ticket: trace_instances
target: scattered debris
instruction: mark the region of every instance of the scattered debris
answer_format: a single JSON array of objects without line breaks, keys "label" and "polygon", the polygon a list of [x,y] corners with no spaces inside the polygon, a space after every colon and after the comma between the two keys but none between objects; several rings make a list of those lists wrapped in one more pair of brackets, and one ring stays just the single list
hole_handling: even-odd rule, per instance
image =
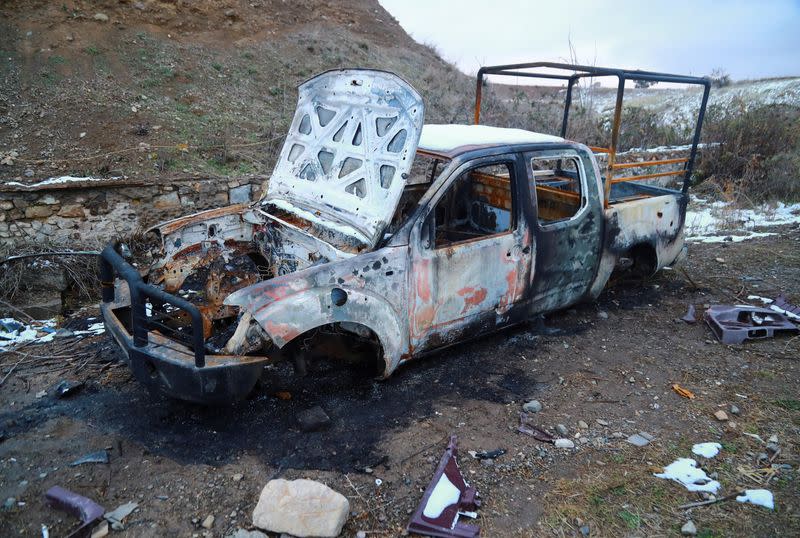
[{"label": "scattered debris", "polygon": [[424,493],[422,501],[412,516],[407,526],[407,531],[429,536],[444,537],[474,538],[480,535],[480,527],[463,523],[458,521],[459,516],[476,517],[475,511],[480,505],[477,491],[464,480],[457,463],[457,437],[452,434],[447,448],[436,470],[434,477]]},{"label": "scattered debris", "polygon": [[715,494],[721,486],[719,482],[708,477],[704,471],[697,467],[697,463],[694,459],[688,458],[680,458],[665,468],[663,472],[654,474],[657,478],[669,479],[677,482],[685,486],[688,490],[693,492],[698,491]]},{"label": "scattered debris", "polygon": [[212,528],[215,521],[215,516],[213,515],[209,515],[202,521],[201,526],[205,529],[210,529]]},{"label": "scattered debris", "polygon": [[537,413],[541,411],[543,407],[541,403],[537,400],[532,400],[525,403],[522,407],[524,412],[529,413]]},{"label": "scattered debris", "polygon": [[62,380],[56,385],[55,389],[55,393],[57,398],[66,398],[71,396],[79,392],[84,386],[84,382],[78,382],[67,380]]},{"label": "scattered debris", "polygon": [[472,451],[468,452],[476,459],[483,460],[491,460],[495,459],[500,456],[506,454],[507,451],[504,449],[497,449],[490,451],[484,451],[478,452]]},{"label": "scattered debris", "polygon": [[799,332],[800,328],[790,321],[787,316],[770,309],[756,307],[725,305],[713,305],[705,313],[705,320],[718,340],[724,344],[741,344],[748,339],[757,339],[774,337],[776,332]]},{"label": "scattered debris", "polygon": [[749,503],[767,508],[773,511],[774,507],[774,501],[772,492],[765,489],[757,489],[753,490],[746,490],[736,497],[737,502],[744,503]]},{"label": "scattered debris", "polygon": [[782,294],[774,299],[772,299],[756,295],[750,295],[746,298],[749,300],[757,300],[769,306],[770,309],[781,314],[782,314],[795,321],[800,321],[800,306],[789,303],[785,297]]},{"label": "scattered debris", "polygon": [[45,390],[41,390],[36,393],[35,396],[36,399],[40,399],[46,397],[47,395],[47,391]]},{"label": "scattered debris", "polygon": [[298,536],[333,537],[338,536],[349,514],[350,506],[348,499],[322,483],[306,479],[291,480],[275,479],[269,481],[263,489],[253,513],[253,524],[262,529],[277,533],[285,533]]},{"label": "scattered debris", "polygon": [[716,456],[722,448],[722,446],[720,443],[712,442],[706,442],[693,445],[692,452],[697,455],[707,458],[712,458]]},{"label": "scattered debris", "polygon": [[102,463],[109,464],[109,453],[105,450],[101,450],[99,451],[93,452],[85,455],[81,457],[69,464],[71,466],[76,466],[88,463]]},{"label": "scattered debris", "polygon": [[574,442],[568,439],[561,438],[556,440],[555,439],[554,444],[556,448],[568,448],[566,449],[574,448],[575,446]]},{"label": "scattered debris", "polygon": [[127,517],[138,507],[138,503],[132,501],[121,505],[111,512],[105,513],[103,517],[110,523],[112,529],[120,531],[120,530],[124,530],[123,520]]},{"label": "scattered debris", "polygon": [[687,323],[692,324],[696,323],[697,319],[696,318],[696,313],[695,308],[693,304],[689,304],[687,312],[681,319]]},{"label": "scattered debris", "polygon": [[714,414],[715,418],[720,421],[727,421],[730,419],[729,418],[726,412],[722,410],[718,410],[714,412]]},{"label": "scattered debris", "polygon": [[80,519],[82,524],[69,535],[71,536],[77,536],[83,533],[84,529],[88,530],[91,525],[103,516],[104,508],[88,498],[58,486],[52,486],[45,494],[45,498],[48,503],[55,508],[66,512]]},{"label": "scattered debris", "polygon": [[542,442],[553,443],[555,438],[547,432],[532,423],[532,418],[526,413],[522,412],[520,415],[520,425],[517,431],[530,436]]},{"label": "scattered debris", "polygon": [[681,534],[684,536],[693,536],[697,534],[697,529],[695,525],[692,520],[688,520],[681,528]]},{"label": "scattered debris", "polygon": [[311,432],[319,430],[327,426],[330,422],[330,418],[320,406],[316,406],[310,409],[298,412],[296,418],[301,430],[305,432]]},{"label": "scattered debris", "polygon": [[690,391],[682,387],[678,384],[672,384],[672,388],[674,392],[683,397],[689,399],[694,399],[697,397]]}]

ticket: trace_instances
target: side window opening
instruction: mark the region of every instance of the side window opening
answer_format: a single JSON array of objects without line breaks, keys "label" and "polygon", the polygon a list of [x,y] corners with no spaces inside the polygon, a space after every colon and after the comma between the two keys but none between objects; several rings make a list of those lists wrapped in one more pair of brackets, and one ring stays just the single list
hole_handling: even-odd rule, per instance
[{"label": "side window opening", "polygon": [[447,165],[449,161],[417,153],[407,178],[405,186],[392,219],[385,233],[390,236],[400,229],[417,207],[419,202],[430,187]]},{"label": "side window opening", "polygon": [[513,170],[511,163],[499,163],[474,168],[462,173],[450,186],[446,194],[438,202],[434,211],[435,225],[435,247],[439,248],[474,239],[511,231],[514,223],[512,192]]},{"label": "side window opening", "polygon": [[531,159],[532,178],[535,189],[538,219],[541,224],[545,224],[568,219],[575,215],[582,208],[583,192],[583,180],[577,157],[569,156],[555,158],[535,158]]}]

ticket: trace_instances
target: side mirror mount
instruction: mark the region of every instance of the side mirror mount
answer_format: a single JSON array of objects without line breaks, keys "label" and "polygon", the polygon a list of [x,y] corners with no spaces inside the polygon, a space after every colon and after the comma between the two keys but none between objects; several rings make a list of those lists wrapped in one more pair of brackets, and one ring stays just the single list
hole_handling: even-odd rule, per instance
[{"label": "side mirror mount", "polygon": [[426,218],[422,225],[420,233],[420,240],[422,248],[429,249],[433,247],[434,241],[434,224],[433,213],[430,213]]}]

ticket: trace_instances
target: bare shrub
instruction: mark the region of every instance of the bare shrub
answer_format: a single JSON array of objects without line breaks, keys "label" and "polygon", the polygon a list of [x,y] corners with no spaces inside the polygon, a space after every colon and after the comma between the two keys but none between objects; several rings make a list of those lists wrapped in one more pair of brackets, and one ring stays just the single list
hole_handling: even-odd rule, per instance
[{"label": "bare shrub", "polygon": [[746,192],[748,197],[756,201],[785,200],[800,200],[800,106],[777,104],[765,105],[749,109],[742,102],[737,106],[713,106],[709,108],[704,129],[704,139],[720,143],[704,152],[698,167],[698,178],[715,182],[727,193]]}]

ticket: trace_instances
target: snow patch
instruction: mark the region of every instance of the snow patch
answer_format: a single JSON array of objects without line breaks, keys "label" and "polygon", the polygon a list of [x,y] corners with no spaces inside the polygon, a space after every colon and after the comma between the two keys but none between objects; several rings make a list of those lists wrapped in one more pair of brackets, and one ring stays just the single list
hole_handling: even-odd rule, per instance
[{"label": "snow patch", "polygon": [[702,456],[706,458],[713,458],[718,454],[722,447],[721,443],[711,442],[705,442],[693,445],[692,451],[694,454]]},{"label": "snow patch", "polygon": [[[34,321],[29,324],[22,323],[12,318],[2,318],[0,321],[0,348],[5,348],[14,346],[24,343],[43,343],[51,341],[54,337],[56,322],[54,319]],[[39,336],[44,331],[44,335]]]},{"label": "snow patch", "polygon": [[690,491],[694,492],[698,491],[716,494],[721,486],[719,482],[715,480],[711,480],[702,469],[698,468],[695,460],[690,458],[679,458],[668,466],[664,468],[664,472],[654,474],[654,476],[675,481],[685,486]]},{"label": "snow patch", "polygon": [[5,182],[5,185],[21,187],[32,189],[47,186],[77,182],[90,182],[107,181],[123,179],[123,176],[116,176],[108,178],[86,177],[61,176],[51,178],[32,184],[26,184],[14,181]]},{"label": "snow patch", "polygon": [[[737,209],[730,203],[721,201],[709,203],[705,200],[692,196],[690,206],[686,213],[686,233],[687,241],[709,243],[738,242],[750,239],[775,235],[775,233],[753,231],[757,227],[767,227],[800,223],[800,203],[789,205],[779,202],[774,206],[765,205],[752,209]],[[725,235],[731,231],[740,232],[736,235]]]},{"label": "snow patch", "polygon": [[771,491],[764,489],[756,489],[754,490],[745,490],[743,495],[736,496],[736,500],[741,503],[749,503],[767,508],[773,511],[774,507],[774,499]]}]

